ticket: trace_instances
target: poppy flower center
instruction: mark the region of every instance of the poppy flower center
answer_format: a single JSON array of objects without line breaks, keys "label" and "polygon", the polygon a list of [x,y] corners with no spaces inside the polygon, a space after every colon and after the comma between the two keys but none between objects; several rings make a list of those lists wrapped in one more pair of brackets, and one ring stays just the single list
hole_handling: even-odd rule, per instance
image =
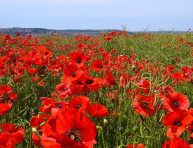
[{"label": "poppy flower center", "polygon": [[75,106],[77,107],[75,108],[80,109],[81,108],[81,104],[79,104]]},{"label": "poppy flower center", "polygon": [[72,72],[71,75],[72,77],[76,77],[76,73],[74,72]]},{"label": "poppy flower center", "polygon": [[67,91],[69,88],[67,86],[63,86],[65,87],[62,87],[60,91]]},{"label": "poppy flower center", "polygon": [[174,101],[173,104],[175,107],[179,107],[179,103],[176,101]]},{"label": "poppy flower center", "polygon": [[98,68],[103,68],[103,65],[99,65]]},{"label": "poppy flower center", "polygon": [[80,85],[84,84],[80,81],[77,81],[78,86],[79,85]]},{"label": "poppy flower center", "polygon": [[76,60],[77,63],[81,63],[81,58],[79,56]]},{"label": "poppy flower center", "polygon": [[169,90],[167,89],[166,90],[165,88],[164,93],[166,96],[169,92]]},{"label": "poppy flower center", "polygon": [[177,121],[177,122],[174,123],[174,125],[179,126],[181,126],[181,123]]},{"label": "poppy flower center", "polygon": [[40,130],[37,131],[39,135],[42,135],[43,132]]},{"label": "poppy flower center", "polygon": [[58,104],[57,106],[58,108],[62,108],[62,104]]},{"label": "poppy flower center", "polygon": [[64,133],[65,135],[69,136],[70,139],[78,142],[81,142],[82,140],[80,133],[75,129],[72,129]]},{"label": "poppy flower center", "polygon": [[90,79],[89,78],[86,82],[86,84],[92,84],[94,81]]},{"label": "poppy flower center", "polygon": [[150,104],[147,102],[141,102],[142,106],[146,108],[150,108],[147,106]]},{"label": "poppy flower center", "polygon": [[46,55],[50,54],[49,53],[48,51],[43,53]]}]

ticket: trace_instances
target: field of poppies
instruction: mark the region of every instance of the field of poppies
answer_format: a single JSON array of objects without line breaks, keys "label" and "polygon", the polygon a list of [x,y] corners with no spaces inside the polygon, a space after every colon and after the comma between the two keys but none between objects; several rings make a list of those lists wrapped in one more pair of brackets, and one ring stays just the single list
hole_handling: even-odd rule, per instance
[{"label": "field of poppies", "polygon": [[43,36],[21,35],[19,33],[15,35],[0,35],[0,148],[36,148],[40,147],[47,148],[152,148],[193,148],[193,55],[193,35],[190,31],[184,34],[155,34],[141,33],[130,35],[124,32],[115,32],[105,33],[95,36],[79,35],[66,37],[58,35]]}]

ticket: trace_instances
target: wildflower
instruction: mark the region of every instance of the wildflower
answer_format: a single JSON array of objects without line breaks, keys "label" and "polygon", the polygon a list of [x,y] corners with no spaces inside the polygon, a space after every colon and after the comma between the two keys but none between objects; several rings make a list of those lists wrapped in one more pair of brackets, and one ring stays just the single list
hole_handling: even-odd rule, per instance
[{"label": "wildflower", "polygon": [[42,142],[42,146],[46,148],[55,146],[59,148],[64,148],[66,147],[71,148],[78,147],[80,148],[85,147],[92,148],[96,142],[95,140],[96,136],[96,127],[95,125],[87,116],[76,109],[68,106],[69,105],[66,105],[54,115],[49,118],[46,122],[43,128],[42,133],[43,131],[41,138],[40,138]]},{"label": "wildflower", "polygon": [[189,99],[184,95],[180,93],[176,93],[177,92],[173,93],[170,93],[170,95],[166,97],[163,98],[163,105],[165,109],[169,112],[175,111],[177,109],[187,110],[190,104]]},{"label": "wildflower", "polygon": [[174,138],[176,139],[172,139],[169,141],[165,141],[162,146],[162,148],[190,148],[187,142],[185,141],[183,140],[185,139],[179,138]]},{"label": "wildflower", "polygon": [[21,143],[24,139],[24,137],[25,133],[22,127],[15,128],[17,127],[13,124],[9,123],[3,123],[5,124],[0,124],[0,147],[4,148],[3,147],[9,148],[8,147],[12,148],[10,147],[15,147],[15,145]]},{"label": "wildflower", "polygon": [[164,118],[162,120],[162,124],[167,127],[168,127],[167,132],[167,136],[170,138],[175,138],[180,136],[192,122],[193,120],[193,116],[187,111],[182,110],[178,109],[173,112],[170,112],[166,114]]}]

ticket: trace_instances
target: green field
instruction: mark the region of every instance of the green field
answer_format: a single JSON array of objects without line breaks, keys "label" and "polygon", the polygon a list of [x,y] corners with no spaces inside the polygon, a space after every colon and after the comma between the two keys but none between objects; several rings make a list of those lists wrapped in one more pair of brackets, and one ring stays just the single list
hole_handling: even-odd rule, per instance
[{"label": "green field", "polygon": [[126,32],[112,32],[94,36],[80,35],[67,37],[58,35],[43,36],[0,35],[0,148],[13,147],[29,148],[33,147],[56,148],[91,147],[102,148],[131,148],[128,146],[139,148],[174,148],[178,146],[180,148],[193,147],[193,108],[193,34],[189,32],[182,34],[155,34],[141,33],[130,35]]}]

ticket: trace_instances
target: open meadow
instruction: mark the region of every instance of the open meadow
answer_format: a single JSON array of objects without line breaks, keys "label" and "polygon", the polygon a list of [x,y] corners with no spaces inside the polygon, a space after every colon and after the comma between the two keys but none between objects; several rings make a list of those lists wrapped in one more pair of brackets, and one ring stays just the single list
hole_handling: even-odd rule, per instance
[{"label": "open meadow", "polygon": [[159,34],[141,33],[129,35],[126,31],[105,33],[94,36],[83,35],[69,36],[54,35],[44,36],[20,35],[19,33],[15,35],[0,34],[0,148],[36,148],[40,147],[47,148],[152,148],[193,148],[193,34],[189,32],[182,34]]}]

